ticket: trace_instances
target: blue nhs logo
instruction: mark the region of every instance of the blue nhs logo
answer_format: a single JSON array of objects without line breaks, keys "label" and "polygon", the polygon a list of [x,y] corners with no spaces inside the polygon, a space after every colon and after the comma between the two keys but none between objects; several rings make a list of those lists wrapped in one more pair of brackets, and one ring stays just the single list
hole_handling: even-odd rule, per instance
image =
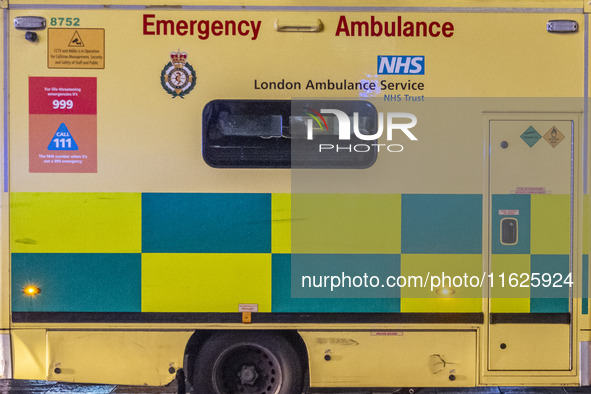
[{"label": "blue nhs logo", "polygon": [[378,74],[395,75],[424,75],[424,65],[425,61],[424,56],[378,56]]}]

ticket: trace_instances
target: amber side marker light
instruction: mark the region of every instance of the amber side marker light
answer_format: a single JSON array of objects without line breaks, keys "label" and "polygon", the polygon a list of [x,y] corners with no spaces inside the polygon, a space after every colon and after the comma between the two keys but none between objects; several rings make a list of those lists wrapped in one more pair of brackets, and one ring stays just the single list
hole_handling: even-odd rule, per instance
[{"label": "amber side marker light", "polygon": [[450,296],[454,294],[455,294],[455,290],[448,288],[439,288],[435,290],[435,293],[442,296]]},{"label": "amber side marker light", "polygon": [[25,287],[22,290],[25,295],[34,297],[35,296],[41,293],[41,289],[38,287],[34,285],[29,285]]}]

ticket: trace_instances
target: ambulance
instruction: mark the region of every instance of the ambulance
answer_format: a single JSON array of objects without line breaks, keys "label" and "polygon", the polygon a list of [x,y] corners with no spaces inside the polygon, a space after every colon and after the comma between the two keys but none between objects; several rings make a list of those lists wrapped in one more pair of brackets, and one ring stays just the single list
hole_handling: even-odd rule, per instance
[{"label": "ambulance", "polygon": [[591,327],[589,296],[591,149],[589,117],[590,3],[582,0],[399,0],[253,1],[149,0],[2,0],[0,180],[0,377],[86,383],[164,386],[175,382],[180,393],[298,394],[306,391],[403,389],[409,392],[426,387],[527,386],[586,386],[590,385]]}]

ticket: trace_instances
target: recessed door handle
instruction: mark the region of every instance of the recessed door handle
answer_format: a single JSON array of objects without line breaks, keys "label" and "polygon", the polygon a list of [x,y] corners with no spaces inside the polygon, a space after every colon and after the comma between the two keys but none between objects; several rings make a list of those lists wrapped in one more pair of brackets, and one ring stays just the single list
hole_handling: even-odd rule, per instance
[{"label": "recessed door handle", "polygon": [[307,19],[279,19],[275,20],[274,27],[276,31],[281,32],[318,32],[322,31],[323,27],[323,22],[319,19],[314,19],[311,18]]},{"label": "recessed door handle", "polygon": [[506,245],[515,245],[518,240],[518,223],[517,219],[513,218],[503,218],[501,221],[501,244]]}]

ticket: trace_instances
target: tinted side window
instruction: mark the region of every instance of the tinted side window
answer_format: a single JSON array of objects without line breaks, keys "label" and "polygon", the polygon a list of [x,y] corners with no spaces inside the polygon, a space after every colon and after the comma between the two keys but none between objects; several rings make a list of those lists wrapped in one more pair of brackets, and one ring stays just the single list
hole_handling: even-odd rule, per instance
[{"label": "tinted side window", "polygon": [[[222,168],[365,168],[371,166],[376,158],[376,148],[352,135],[349,141],[339,141],[337,118],[330,114],[320,115],[320,108],[337,109],[346,113],[352,118],[357,111],[359,128],[363,130],[376,130],[377,112],[372,105],[364,101],[270,100],[215,100],[208,103],[203,110],[203,157],[211,167]],[[368,145],[360,149],[346,149],[361,143]],[[343,149],[326,149],[331,146],[340,145]],[[307,123],[313,114],[314,122]],[[321,123],[316,115],[322,118]]]}]

